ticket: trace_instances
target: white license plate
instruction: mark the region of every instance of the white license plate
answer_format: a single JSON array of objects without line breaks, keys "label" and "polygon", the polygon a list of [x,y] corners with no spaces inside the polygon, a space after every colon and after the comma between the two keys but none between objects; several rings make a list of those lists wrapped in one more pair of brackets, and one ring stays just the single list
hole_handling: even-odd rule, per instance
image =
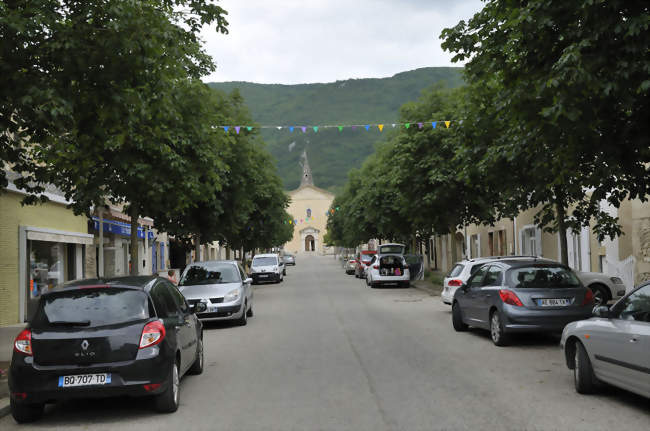
[{"label": "white license plate", "polygon": [[101,373],[99,374],[88,374],[76,375],[60,376],[58,384],[59,387],[75,387],[79,386],[100,385],[111,384],[111,373]]},{"label": "white license plate", "polygon": [[267,275],[259,275],[259,278],[266,278],[269,276]]},{"label": "white license plate", "polygon": [[211,312],[218,312],[218,307],[216,306],[209,306],[208,311]]},{"label": "white license plate", "polygon": [[540,299],[539,301],[539,305],[542,306],[566,306],[570,305],[570,301],[569,299],[561,298],[558,298],[554,299]]}]

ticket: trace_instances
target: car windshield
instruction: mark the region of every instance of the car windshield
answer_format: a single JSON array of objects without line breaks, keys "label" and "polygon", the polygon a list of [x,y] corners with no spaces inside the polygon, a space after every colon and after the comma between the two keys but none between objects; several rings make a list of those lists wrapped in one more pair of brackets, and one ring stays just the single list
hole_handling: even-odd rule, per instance
[{"label": "car windshield", "polygon": [[372,260],[373,256],[374,255],[368,254],[363,254],[365,255],[361,255],[361,260],[364,262],[370,262]]},{"label": "car windshield", "polygon": [[516,268],[509,270],[507,275],[508,285],[514,288],[522,289],[565,288],[579,287],[581,284],[575,274],[570,269],[561,266],[539,265],[533,265],[529,266]]},{"label": "car windshield", "polygon": [[256,267],[261,266],[270,266],[277,265],[277,258],[275,257],[255,257],[252,262],[252,266]]},{"label": "car windshield", "polygon": [[385,246],[380,246],[380,253],[382,254],[386,254],[397,253],[402,254],[404,250],[404,246],[400,245],[383,245]]},{"label": "car windshield", "polygon": [[225,263],[212,263],[214,264],[193,265],[184,273],[178,285],[180,286],[206,284],[232,283],[241,281],[237,269],[233,264]]},{"label": "car windshield", "polygon": [[103,288],[81,289],[54,293],[44,296],[41,300],[31,323],[34,328],[55,327],[94,327],[118,324],[147,319],[151,316],[147,296],[142,290],[125,289],[110,287]]}]

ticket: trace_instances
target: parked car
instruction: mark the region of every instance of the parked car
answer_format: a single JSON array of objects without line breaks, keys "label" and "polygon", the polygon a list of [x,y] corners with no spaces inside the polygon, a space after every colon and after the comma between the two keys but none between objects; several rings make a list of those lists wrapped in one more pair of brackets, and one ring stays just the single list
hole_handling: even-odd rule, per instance
[{"label": "parked car", "polygon": [[488,257],[477,258],[456,262],[443,280],[443,289],[441,293],[441,301],[446,304],[451,305],[455,293],[458,288],[469,279],[469,277],[477,271],[483,264],[497,260],[506,259],[526,259],[535,258],[535,256],[492,256]]},{"label": "parked car", "polygon": [[356,263],[357,265],[357,260],[353,258],[349,258],[346,262],[344,266],[344,271],[345,269],[346,274],[350,275],[355,273]]},{"label": "parked car", "polygon": [[285,254],[284,257],[284,261],[287,266],[289,265],[294,266],[296,265],[295,256],[291,254]]},{"label": "parked car", "polygon": [[264,281],[272,281],[278,283],[283,281],[284,264],[277,254],[272,253],[270,254],[259,254],[254,257],[251,264],[251,274],[250,274],[254,284]]},{"label": "parked car", "polygon": [[596,307],[592,318],[568,324],[562,334],[561,343],[568,368],[573,370],[576,391],[583,394],[595,392],[599,380],[643,396],[650,398],[650,282],[645,282],[618,301],[610,308],[606,306]]},{"label": "parked car", "polygon": [[365,278],[365,274],[366,270],[372,259],[372,256],[376,254],[377,252],[373,250],[363,250],[357,254],[354,274],[356,278]]},{"label": "parked car", "polygon": [[179,282],[179,289],[192,308],[201,303],[205,304],[206,310],[196,314],[203,321],[234,320],[238,325],[243,326],[247,324],[247,318],[253,316],[253,288],[251,287],[252,279],[247,277],[241,265],[236,261],[208,261],[193,263],[186,268]]},{"label": "parked car", "polygon": [[383,284],[394,284],[408,288],[410,285],[410,274],[409,267],[404,257],[405,246],[401,244],[386,244],[378,246],[378,253],[374,255],[370,265],[366,272],[366,283],[371,287],[376,287]]},{"label": "parked car", "polygon": [[452,305],[452,321],[455,331],[464,331],[469,326],[488,329],[495,345],[502,346],[507,345],[511,334],[518,332],[561,332],[568,323],[590,317],[594,304],[591,289],[584,287],[573,271],[565,265],[546,259],[529,258],[497,260],[483,265],[455,292]]},{"label": "parked car", "polygon": [[591,289],[594,296],[594,301],[596,306],[607,304],[607,302],[614,299],[618,299],[624,296],[626,292],[626,287],[620,277],[611,277],[603,273],[589,272],[577,272],[576,274],[583,284]]},{"label": "parked car", "polygon": [[202,325],[176,287],[165,278],[138,276],[107,279],[93,279],[67,283],[43,294],[40,298],[35,313],[27,326],[15,339],[9,375],[10,401],[12,416],[20,423],[36,420],[42,416],[45,403],[65,399],[116,396],[151,396],[157,410],[164,412],[175,412],[179,405],[179,382],[184,373],[199,374],[203,371],[203,341]]}]

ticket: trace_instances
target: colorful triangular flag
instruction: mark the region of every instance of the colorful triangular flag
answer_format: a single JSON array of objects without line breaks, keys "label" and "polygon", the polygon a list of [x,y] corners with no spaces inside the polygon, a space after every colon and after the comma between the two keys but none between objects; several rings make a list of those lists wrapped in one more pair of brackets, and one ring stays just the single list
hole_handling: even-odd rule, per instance
[{"label": "colorful triangular flag", "polygon": [[318,126],[313,126],[313,128],[314,132],[318,132]]},{"label": "colorful triangular flag", "polygon": [[343,129],[343,126],[338,126],[338,129],[340,133]]},{"label": "colorful triangular flag", "polygon": [[423,128],[423,124],[424,123],[420,122],[418,123],[417,123],[419,128],[422,129]]},{"label": "colorful triangular flag", "polygon": [[384,125],[382,124],[378,124],[378,127],[380,131],[381,133],[383,130]]},{"label": "colorful triangular flag", "polygon": [[304,126],[301,127],[303,133],[306,133],[306,127]]},{"label": "colorful triangular flag", "polygon": [[276,128],[279,130],[283,129],[282,128],[282,126],[277,126]]},{"label": "colorful triangular flag", "polygon": [[444,121],[446,127],[449,128],[450,126],[450,121]]},{"label": "colorful triangular flag", "polygon": [[391,124],[392,128],[395,128],[396,124],[394,123]]},{"label": "colorful triangular flag", "polygon": [[407,130],[410,126],[410,123],[405,123],[405,127]]},{"label": "colorful triangular flag", "polygon": [[368,131],[370,127],[370,125],[365,125],[365,129]]},{"label": "colorful triangular flag", "polygon": [[252,130],[252,127],[251,126],[247,126],[247,130],[250,131]]},{"label": "colorful triangular flag", "polygon": [[239,134],[240,130],[241,127],[239,126],[235,126],[236,133]]},{"label": "colorful triangular flag", "polygon": [[293,132],[294,131],[294,127],[292,126],[289,127],[290,132]]},{"label": "colorful triangular flag", "polygon": [[229,126],[223,126],[225,132],[228,132],[229,128]]},{"label": "colorful triangular flag", "polygon": [[435,130],[437,123],[438,122],[432,122],[431,125],[432,123],[432,128],[434,128]]}]

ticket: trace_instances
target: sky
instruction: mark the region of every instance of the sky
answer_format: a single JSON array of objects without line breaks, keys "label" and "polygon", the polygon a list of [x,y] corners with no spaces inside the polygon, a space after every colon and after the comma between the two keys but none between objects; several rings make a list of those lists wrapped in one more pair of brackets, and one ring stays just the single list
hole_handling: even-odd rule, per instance
[{"label": "sky", "polygon": [[239,81],[287,84],[325,82],[354,78],[373,78],[388,77],[400,72],[431,66],[461,66],[451,62],[452,55],[441,49],[439,35],[443,29],[454,26],[461,20],[467,20],[482,8],[482,1],[476,0],[219,0],[218,4],[228,12],[229,35],[217,34],[214,28],[205,28],[202,33],[207,53],[211,55],[217,65],[217,71],[204,78],[204,82]]}]

